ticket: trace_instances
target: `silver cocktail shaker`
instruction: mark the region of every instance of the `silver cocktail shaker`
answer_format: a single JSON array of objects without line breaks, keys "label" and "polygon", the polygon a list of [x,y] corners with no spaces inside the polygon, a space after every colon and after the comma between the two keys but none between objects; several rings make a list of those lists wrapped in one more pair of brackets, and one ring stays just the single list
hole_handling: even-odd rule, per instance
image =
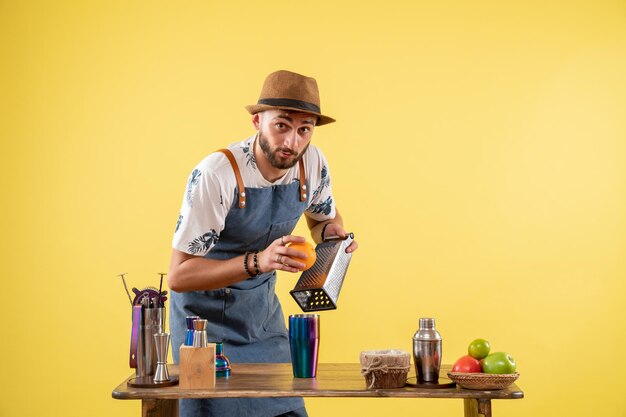
[{"label": "silver cocktail shaker", "polygon": [[442,339],[440,334],[435,328],[435,322],[434,318],[419,318],[419,328],[413,338],[413,356],[418,382],[438,382],[441,363],[442,347]]}]

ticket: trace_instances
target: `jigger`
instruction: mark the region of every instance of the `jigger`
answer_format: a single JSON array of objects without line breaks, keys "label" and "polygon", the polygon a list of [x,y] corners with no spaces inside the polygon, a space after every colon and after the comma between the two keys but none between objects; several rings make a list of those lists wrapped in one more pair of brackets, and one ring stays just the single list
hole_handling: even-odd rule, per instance
[{"label": "jigger", "polygon": [[184,345],[189,346],[193,346],[194,326],[194,321],[201,318],[198,316],[186,316],[186,325],[187,329],[185,341]]},{"label": "jigger", "polygon": [[208,342],[208,338],[206,330],[208,323],[207,319],[197,319],[192,323],[194,324],[193,347],[207,347]]},{"label": "jigger", "polygon": [[155,333],[154,338],[156,350],[157,361],[157,365],[154,377],[154,382],[157,383],[169,381],[170,379],[166,361],[167,359],[170,337],[170,333]]}]

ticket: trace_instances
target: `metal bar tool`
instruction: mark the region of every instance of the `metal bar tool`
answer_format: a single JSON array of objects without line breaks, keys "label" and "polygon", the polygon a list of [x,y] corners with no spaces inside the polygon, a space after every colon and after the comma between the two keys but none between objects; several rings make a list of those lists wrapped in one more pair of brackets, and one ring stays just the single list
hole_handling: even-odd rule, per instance
[{"label": "metal bar tool", "polygon": [[442,339],[440,334],[435,328],[435,318],[419,318],[419,328],[413,338],[413,356],[418,382],[430,382],[434,383],[438,381],[441,364],[442,348]]},{"label": "metal bar tool", "polygon": [[165,382],[170,380],[169,374],[167,366],[167,357],[170,339],[170,333],[154,333],[154,339],[156,350],[157,361],[157,365],[154,376],[154,382],[157,383]]}]

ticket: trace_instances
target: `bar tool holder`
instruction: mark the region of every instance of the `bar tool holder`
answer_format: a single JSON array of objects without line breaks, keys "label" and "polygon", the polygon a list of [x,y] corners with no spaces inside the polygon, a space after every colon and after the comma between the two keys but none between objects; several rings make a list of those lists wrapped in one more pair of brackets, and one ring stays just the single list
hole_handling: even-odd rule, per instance
[{"label": "bar tool holder", "polygon": [[138,364],[136,372],[136,376],[142,376],[155,375],[157,364],[156,348],[153,338],[154,334],[162,333],[165,326],[165,309],[161,307],[159,308],[142,308],[142,337],[139,344],[141,354],[138,358]]},{"label": "bar tool holder", "polygon": [[[133,325],[131,335],[131,346],[130,361],[131,367],[136,368],[136,377],[132,378],[127,381],[128,386],[136,388],[154,388],[174,385],[178,383],[178,377],[167,374],[167,380],[159,381],[155,381],[155,377],[157,372],[159,363],[157,359],[160,354],[157,346],[159,342],[156,336],[164,334],[163,330],[165,326],[165,307],[148,307],[145,305],[133,305]],[[167,347],[165,347],[162,361],[164,366],[167,356]],[[162,365],[160,378],[161,379],[163,375],[163,367]],[[169,343],[169,334],[167,334],[167,341],[166,346]],[[165,366],[165,374],[168,370]]]},{"label": "bar tool holder", "polygon": [[215,387],[216,377],[216,345],[213,343],[209,343],[204,347],[194,347],[182,345],[180,348],[180,363],[179,367],[180,389],[209,389]]},{"label": "bar tool holder", "polygon": [[169,342],[169,334],[164,333],[166,314],[165,304],[167,291],[162,291],[163,278],[166,273],[160,273],[160,284],[158,290],[152,286],[141,289],[131,288],[135,298],[131,297],[124,275],[120,274],[124,287],[132,308],[132,319],[129,363],[130,367],[135,369],[135,377],[128,380],[127,385],[131,387],[148,388],[174,385],[178,383],[178,376],[170,377],[167,371],[166,361]]},{"label": "bar tool holder", "polygon": [[419,318],[419,328],[413,338],[413,356],[418,383],[438,383],[441,364],[442,350],[442,339],[440,334],[435,328],[435,318]]},{"label": "bar tool holder", "polygon": [[345,238],[333,237],[321,243],[316,246],[316,262],[312,267],[302,273],[295,287],[290,293],[302,310],[306,312],[336,309],[338,299],[352,255],[353,254],[344,252],[354,239],[354,233],[348,233]]},{"label": "bar tool holder", "polygon": [[153,335],[158,333],[162,333],[165,326],[165,307],[153,308],[149,308],[143,305],[133,305],[130,357],[130,367],[136,369],[136,377],[141,377],[154,375],[156,368],[156,350],[154,342]]}]

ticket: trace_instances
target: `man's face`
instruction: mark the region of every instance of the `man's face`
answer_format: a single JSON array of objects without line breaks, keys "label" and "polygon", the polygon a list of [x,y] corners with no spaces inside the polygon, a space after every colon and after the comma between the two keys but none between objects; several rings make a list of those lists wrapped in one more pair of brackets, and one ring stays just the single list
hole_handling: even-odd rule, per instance
[{"label": "man's face", "polygon": [[303,155],[309,145],[317,119],[317,116],[304,113],[298,113],[281,110],[269,110],[254,115],[253,121],[258,130],[259,144],[264,154],[273,167],[280,169],[287,169],[293,167]]}]

